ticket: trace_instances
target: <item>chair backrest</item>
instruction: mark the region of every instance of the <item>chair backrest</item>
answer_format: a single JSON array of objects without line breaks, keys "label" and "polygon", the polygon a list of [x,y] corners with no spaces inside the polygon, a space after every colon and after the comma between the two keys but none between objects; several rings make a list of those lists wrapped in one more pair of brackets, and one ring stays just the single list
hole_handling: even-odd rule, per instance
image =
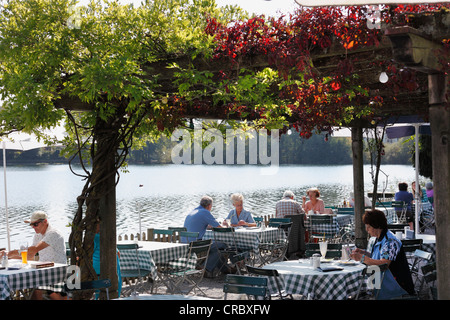
[{"label": "chair backrest", "polygon": [[264,218],[262,217],[254,217],[254,221],[256,222],[257,226],[261,226],[264,222]]},{"label": "chair backrest", "polygon": [[106,293],[107,300],[109,300],[109,289],[112,285],[110,279],[100,279],[102,280],[97,280],[81,282],[79,288],[77,288],[70,286],[70,287],[65,284],[64,287],[65,292],[69,294],[69,296],[72,292],[77,291],[92,290],[96,290],[105,289]]},{"label": "chair backrest", "polygon": [[249,274],[254,274],[260,276],[270,277],[274,277],[273,280],[274,278],[276,284],[279,297],[282,299],[287,295],[283,293],[284,289],[284,284],[283,284],[278,272],[276,269],[270,269],[260,268],[248,265],[246,265],[247,270]]},{"label": "chair backrest", "polygon": [[[328,243],[327,246],[327,251],[325,259],[326,258],[337,258],[342,257],[342,244],[340,243]],[[318,253],[320,254],[320,248],[319,243],[306,243],[306,249],[305,253],[306,257],[311,257],[313,254]]]},{"label": "chair backrest", "polygon": [[391,203],[392,207],[399,208],[404,208],[406,204],[404,201],[392,201]]},{"label": "chair backrest", "polygon": [[313,214],[315,215],[308,215],[309,223],[312,224],[333,224],[333,215]]},{"label": "chair backrest", "polygon": [[402,242],[402,246],[405,252],[405,253],[410,252],[414,252],[418,249],[421,249],[423,241],[423,239],[403,239]]},{"label": "chair backrest", "polygon": [[290,218],[270,218],[268,224],[269,227],[275,227],[275,228],[279,227],[280,224],[284,224],[292,222]]},{"label": "chair backrest", "polygon": [[180,241],[187,243],[197,240],[199,236],[199,232],[198,232],[180,231],[179,233]]},{"label": "chair backrest", "polygon": [[354,214],[354,208],[342,207],[338,207],[337,209],[337,213],[340,214]]},{"label": "chair backrest", "polygon": [[172,230],[173,232],[172,242],[180,242],[181,238],[179,234],[182,231],[187,231],[187,228],[185,227],[168,227],[168,230]]},{"label": "chair backrest", "polygon": [[230,233],[231,235],[232,246],[229,245],[227,246],[229,251],[231,249],[236,254],[238,253],[236,241],[235,236],[235,229],[232,227],[221,228],[219,227],[214,227],[213,230],[214,242],[224,242],[219,239],[219,234],[224,233]]},{"label": "chair backrest", "polygon": [[154,237],[153,241],[166,242],[173,242],[174,230],[164,229],[154,229],[153,231]]},{"label": "chair backrest", "polygon": [[403,232],[405,227],[409,226],[408,224],[398,223],[396,224],[388,224],[387,226],[388,230],[389,230],[394,233],[397,231],[401,231]]},{"label": "chair backrest", "polygon": [[210,249],[212,242],[211,238],[207,240],[198,240],[190,242],[190,247],[189,252],[190,258],[194,253],[196,256],[197,262],[196,264],[198,268],[202,268],[204,271],[209,255]]},{"label": "chair backrest", "polygon": [[248,296],[252,296],[256,299],[258,297],[263,299],[267,298],[267,278],[263,277],[254,277],[250,276],[234,275],[228,274],[223,289],[223,291],[225,294],[224,298],[226,301],[228,293],[241,294],[247,294]]}]

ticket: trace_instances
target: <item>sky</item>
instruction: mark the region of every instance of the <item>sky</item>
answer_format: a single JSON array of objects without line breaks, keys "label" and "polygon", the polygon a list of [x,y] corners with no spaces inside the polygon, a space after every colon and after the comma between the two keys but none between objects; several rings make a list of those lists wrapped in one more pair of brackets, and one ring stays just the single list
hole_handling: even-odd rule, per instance
[{"label": "sky", "polygon": [[[254,13],[259,15],[264,14],[268,16],[277,16],[281,13],[282,14],[293,12],[298,6],[294,0],[216,0],[216,4],[219,6],[232,5],[239,5],[243,9],[250,13]],[[121,3],[126,4],[133,3],[137,5],[141,4],[141,0],[120,0]],[[81,0],[78,2],[82,5],[88,2],[90,0]]]}]

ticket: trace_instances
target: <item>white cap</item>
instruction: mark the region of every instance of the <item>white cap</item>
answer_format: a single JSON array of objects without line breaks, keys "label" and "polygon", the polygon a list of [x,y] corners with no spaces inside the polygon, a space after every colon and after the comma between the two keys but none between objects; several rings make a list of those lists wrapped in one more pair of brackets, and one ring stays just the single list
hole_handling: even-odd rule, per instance
[{"label": "white cap", "polygon": [[35,211],[31,216],[30,220],[26,220],[23,222],[30,224],[40,220],[46,220],[48,216],[47,215],[44,211]]}]

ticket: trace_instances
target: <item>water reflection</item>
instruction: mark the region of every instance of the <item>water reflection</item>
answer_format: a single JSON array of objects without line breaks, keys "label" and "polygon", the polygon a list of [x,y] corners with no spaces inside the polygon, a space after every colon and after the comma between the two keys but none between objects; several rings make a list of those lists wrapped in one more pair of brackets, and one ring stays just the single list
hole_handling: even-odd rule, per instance
[{"label": "water reflection", "polygon": [[[224,218],[232,207],[228,197],[235,192],[241,192],[245,198],[244,207],[256,215],[273,214],[276,202],[282,197],[284,190],[291,189],[299,201],[309,187],[316,186],[321,192],[321,197],[327,205],[334,205],[347,200],[353,184],[352,166],[282,166],[274,176],[261,175],[259,166],[224,166],[162,165],[160,166],[130,166],[127,173],[121,173],[117,191],[117,234],[131,234],[139,231],[139,211],[143,231],[150,227],[160,228],[182,225],[186,214],[198,205],[201,196],[208,195],[214,199],[213,214],[218,218]],[[49,214],[50,224],[62,231],[67,240],[71,230],[67,225],[71,222],[76,208],[76,199],[85,183],[82,179],[72,174],[66,165],[53,166],[8,167],[7,174],[8,207],[12,247],[24,240],[31,242],[34,231],[24,222],[34,210],[44,210]],[[389,176],[388,191],[395,191],[399,181],[411,182],[415,177],[414,169],[410,166],[383,166],[383,171]],[[0,201],[2,221],[0,231],[0,247],[6,247],[5,209],[4,196]],[[372,192],[370,166],[365,166],[365,192]],[[383,186],[384,178],[380,177],[379,189]],[[0,191],[4,194],[3,183]]]}]

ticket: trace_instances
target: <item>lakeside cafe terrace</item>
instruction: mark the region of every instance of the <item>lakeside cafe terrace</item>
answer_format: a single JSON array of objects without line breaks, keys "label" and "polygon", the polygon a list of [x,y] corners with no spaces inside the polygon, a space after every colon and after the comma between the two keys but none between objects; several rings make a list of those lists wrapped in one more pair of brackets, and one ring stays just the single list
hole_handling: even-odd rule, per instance
[{"label": "lakeside cafe terrace", "polygon": [[[259,229],[230,229],[230,238],[236,243],[240,233],[247,235],[251,231],[258,235],[251,237],[259,242],[257,246],[251,241],[246,241],[242,256],[239,252],[229,252],[230,256],[239,259],[243,257],[248,265],[247,272],[251,272],[251,266],[256,267],[253,272],[260,273],[264,270],[278,270],[281,276],[271,275],[271,279],[262,284],[261,295],[265,295],[265,291],[272,293],[279,293],[276,279],[283,278],[285,293],[290,294],[300,294],[315,299],[342,299],[351,295],[359,296],[360,291],[366,289],[367,283],[360,281],[366,267],[352,261],[345,263],[346,250],[338,247],[337,262],[327,261],[335,249],[332,245],[335,241],[341,244],[352,238],[353,229],[355,245],[364,237],[361,218],[364,207],[364,194],[362,170],[362,133],[363,123],[353,123],[352,128],[352,144],[354,159],[354,186],[355,202],[354,219],[350,225],[339,221],[339,207],[335,215],[328,215],[333,235],[328,235],[326,230],[321,230],[319,236],[328,238],[327,248],[322,246],[322,259],[314,257],[312,266],[309,261],[276,261],[272,259],[284,259],[279,256],[269,260],[264,259],[275,253],[287,252],[290,237],[294,227],[293,216],[290,222],[269,221],[266,227],[264,222]],[[394,59],[420,71],[428,72],[429,103],[419,106],[429,115],[433,140],[433,163],[435,194],[434,218],[436,219],[435,254],[437,270],[437,291],[439,299],[450,299],[447,283],[449,273],[448,226],[448,212],[450,197],[448,193],[449,175],[448,150],[449,146],[446,134],[449,124],[449,111],[444,108],[446,87],[445,76],[429,63],[430,59],[416,61],[416,56],[412,55],[418,48],[412,44],[420,37],[419,32],[406,28],[399,30],[392,30],[385,32],[392,42]],[[170,293],[180,293],[179,289],[186,279],[191,286],[187,290],[195,291],[203,274],[193,261],[204,257],[196,246],[205,247],[205,243],[180,244],[176,242],[168,242],[162,248],[155,248],[156,241],[147,241],[149,245],[140,240],[135,247],[130,249],[130,255],[124,254],[121,258],[124,274],[127,269],[127,264],[138,268],[133,278],[140,279],[132,289],[138,291],[138,286],[142,284],[142,278],[151,276],[168,286]],[[21,277],[15,269],[0,270],[0,281],[9,294],[28,288],[60,284],[64,277],[49,275],[56,266],[44,268],[20,268],[21,272],[29,274],[30,281],[16,281]],[[319,277],[331,277],[319,282],[328,284],[327,290],[309,286],[300,282],[300,278],[308,278],[313,279]],[[348,239],[343,237],[335,231],[342,228],[339,223],[346,226]],[[180,263],[182,270],[189,270],[197,275],[197,280],[188,278],[188,272],[178,272]],[[435,46],[424,40],[425,46],[428,55]],[[412,235],[402,232],[401,239],[406,240]],[[427,240],[433,245],[431,237],[424,237],[422,244]],[[305,226],[306,230],[313,227],[310,220]],[[418,258],[428,261],[431,258],[425,255]],[[224,290],[233,287],[233,283],[228,283]],[[208,249],[212,239],[205,239]],[[188,293],[181,291],[183,297],[189,297]],[[274,231],[275,236],[268,235],[269,231]],[[332,289],[329,297],[325,291]],[[280,264],[287,263],[284,270]],[[412,111],[404,109],[407,115]],[[44,281],[34,281],[43,277]],[[137,260],[131,263],[131,257]],[[233,277],[229,277],[229,282],[233,281]],[[389,216],[389,209],[384,213]],[[8,298],[8,293],[1,297]],[[317,261],[321,270],[317,269]],[[414,236],[419,239],[419,233]],[[322,266],[328,263],[330,267]],[[424,284],[424,278],[419,284]],[[411,41],[404,41],[405,37]]]},{"label": "lakeside cafe terrace", "polygon": [[[208,258],[211,241],[221,241],[228,245],[228,254],[231,262],[238,266],[238,276],[244,278],[261,276],[267,280],[265,288],[267,297],[273,297],[327,300],[344,300],[357,297],[367,287],[366,280],[363,276],[367,266],[349,259],[349,250],[354,247],[354,208],[335,207],[328,209],[332,214],[312,215],[295,215],[277,219],[272,216],[256,217],[257,227],[239,227],[207,230],[202,240],[185,243],[179,241],[184,237],[194,237],[198,235],[186,231],[181,227],[169,227],[165,229],[149,229],[143,235],[120,236],[117,247],[120,251],[120,268],[123,284],[121,299],[174,299],[212,299],[200,288],[205,269],[198,263]],[[31,261],[25,263],[11,259],[7,270],[0,270],[0,299],[28,299],[35,288],[45,288],[60,292],[65,290],[64,283],[72,280],[67,278],[69,274],[67,265],[53,264],[49,266],[37,267],[37,262]],[[412,269],[417,290],[430,289],[418,271],[423,264],[433,262],[435,255],[435,239],[433,235],[417,234],[414,241],[407,239],[410,235],[401,231],[407,225],[400,223],[401,216],[395,212],[395,208],[384,202],[377,208],[385,213],[390,227],[408,248]],[[244,286],[230,289],[229,293],[246,293]],[[311,265],[313,253],[320,253],[318,265]],[[224,292],[228,291],[228,281],[233,281],[232,276],[227,276]],[[427,203],[423,203],[424,213],[430,213]],[[305,243],[305,230],[310,235]],[[323,240],[328,244],[322,249]],[[302,252],[302,259],[297,255]],[[432,224],[426,227],[434,228]]]}]

